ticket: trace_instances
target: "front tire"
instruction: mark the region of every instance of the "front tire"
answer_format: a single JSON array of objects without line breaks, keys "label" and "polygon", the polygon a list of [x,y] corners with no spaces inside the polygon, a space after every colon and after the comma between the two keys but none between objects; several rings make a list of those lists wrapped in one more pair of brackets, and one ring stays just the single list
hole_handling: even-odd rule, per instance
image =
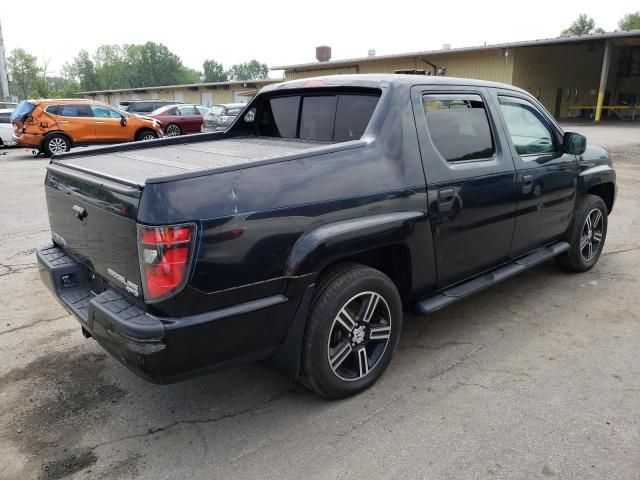
[{"label": "front tire", "polygon": [[68,138],[64,135],[60,134],[51,134],[45,138],[42,144],[42,150],[46,156],[51,157],[56,154],[64,153],[69,151],[71,147],[71,143]]},{"label": "front tire", "polygon": [[387,367],[399,340],[402,326],[402,305],[399,293],[391,279],[378,270],[357,264],[348,264],[333,268],[322,277],[311,306],[303,343],[302,371],[306,385],[321,396],[330,399],[344,398],[358,393],[368,388],[378,380]]},{"label": "front tire", "polygon": [[137,141],[145,141],[152,140],[158,137],[156,133],[152,130],[147,129],[143,129],[136,134],[135,139]]},{"label": "front tire", "polygon": [[557,264],[564,269],[576,272],[583,272],[592,268],[597,262],[602,252],[606,238],[608,222],[608,212],[605,203],[598,195],[587,194],[582,199],[577,209],[570,236],[570,250],[556,257]]},{"label": "front tire", "polygon": [[171,124],[167,126],[166,131],[166,135],[167,137],[171,137],[180,136],[182,133],[181,129],[178,125],[174,124]]}]

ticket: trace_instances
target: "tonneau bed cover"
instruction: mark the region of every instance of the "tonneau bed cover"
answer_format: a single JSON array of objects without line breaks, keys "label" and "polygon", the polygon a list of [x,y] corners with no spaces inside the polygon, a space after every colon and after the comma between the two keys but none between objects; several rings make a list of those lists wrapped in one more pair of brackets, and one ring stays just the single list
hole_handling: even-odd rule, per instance
[{"label": "tonneau bed cover", "polygon": [[91,150],[82,155],[75,154],[54,159],[54,163],[107,178],[118,179],[125,177],[127,182],[143,186],[149,178],[159,178],[212,169],[232,167],[248,163],[291,155],[330,144],[323,142],[267,137],[237,137],[216,140],[200,141],[171,145],[161,145],[155,147],[102,152]]}]

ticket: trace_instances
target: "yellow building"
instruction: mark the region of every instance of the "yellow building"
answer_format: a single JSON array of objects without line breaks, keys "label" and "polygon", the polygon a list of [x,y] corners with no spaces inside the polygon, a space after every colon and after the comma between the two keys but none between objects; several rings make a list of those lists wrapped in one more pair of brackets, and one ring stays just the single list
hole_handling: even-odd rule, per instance
[{"label": "yellow building", "polygon": [[450,48],[446,45],[440,50],[376,56],[373,50],[368,57],[272,67],[272,70],[284,70],[285,81],[332,74],[374,73],[422,73],[426,75],[441,75],[497,81],[514,85],[529,91],[543,103],[549,111],[559,118],[597,116],[596,108],[600,96],[601,110],[604,115],[619,115],[631,117],[637,104],[636,118],[640,117],[640,30],[520,42],[465,48]]},{"label": "yellow building", "polygon": [[206,106],[224,103],[246,103],[258,90],[266,85],[279,82],[281,80],[265,79],[260,80],[234,81],[148,87],[80,92],[85,98],[101,101],[117,106],[121,101],[134,100],[161,99]]}]

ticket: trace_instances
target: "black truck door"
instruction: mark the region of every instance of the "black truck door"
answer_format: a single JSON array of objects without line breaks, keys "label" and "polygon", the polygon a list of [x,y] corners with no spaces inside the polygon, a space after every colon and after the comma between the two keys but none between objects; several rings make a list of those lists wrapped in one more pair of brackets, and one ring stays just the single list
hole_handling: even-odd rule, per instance
[{"label": "black truck door", "polygon": [[427,85],[412,88],[412,100],[428,192],[428,206],[436,255],[438,287],[443,287],[478,273],[506,260],[509,255],[515,221],[515,171],[513,161],[505,142],[504,134],[497,126],[487,104],[488,90],[480,87],[440,86]]},{"label": "black truck door", "polygon": [[523,94],[508,90],[492,90],[494,100],[500,111],[500,120],[503,124],[517,172],[517,211],[512,250],[512,256],[516,257],[526,252],[556,239],[563,235],[570,225],[576,199],[577,171],[577,157],[563,153],[561,132],[548,113],[534,101]]}]

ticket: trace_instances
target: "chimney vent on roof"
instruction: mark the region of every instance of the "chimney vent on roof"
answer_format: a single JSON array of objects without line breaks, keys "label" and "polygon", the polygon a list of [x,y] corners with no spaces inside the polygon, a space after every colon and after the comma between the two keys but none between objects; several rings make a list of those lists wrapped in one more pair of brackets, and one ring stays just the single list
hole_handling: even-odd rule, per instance
[{"label": "chimney vent on roof", "polygon": [[369,49],[368,52],[368,57],[375,57],[376,55],[376,50],[374,49]]},{"label": "chimney vent on roof", "polygon": [[450,50],[451,48],[451,44],[449,43],[444,43],[442,47],[442,50]]},{"label": "chimney vent on roof", "polygon": [[326,62],[330,60],[331,58],[331,47],[329,46],[319,46],[317,47],[316,48],[316,59],[320,62]]}]

